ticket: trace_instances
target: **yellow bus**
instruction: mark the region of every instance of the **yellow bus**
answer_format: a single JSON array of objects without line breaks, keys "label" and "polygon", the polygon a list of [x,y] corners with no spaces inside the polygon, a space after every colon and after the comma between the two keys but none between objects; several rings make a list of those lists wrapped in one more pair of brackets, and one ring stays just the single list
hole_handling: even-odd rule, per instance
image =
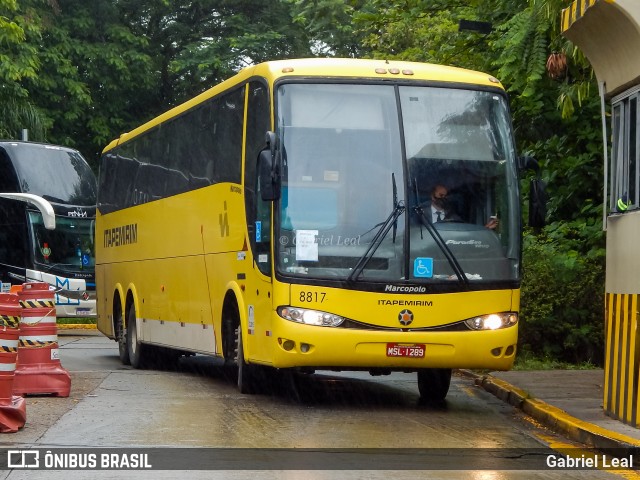
[{"label": "yellow bus", "polygon": [[[138,368],[159,353],[169,358],[195,353],[221,357],[238,369],[238,388],[245,394],[261,389],[265,371],[291,369],[307,374],[320,370],[363,370],[375,375],[395,371],[416,372],[421,398],[442,401],[449,390],[452,368],[510,369],[516,353],[520,284],[521,230],[518,169],[507,98],[499,81],[490,75],[451,67],[396,61],[340,59],[297,59],[262,63],[249,68],[115,140],[104,149],[100,167],[96,229],[96,280],[98,296],[98,329],[119,343],[121,360]],[[442,221],[434,221],[437,206],[447,211]]]}]

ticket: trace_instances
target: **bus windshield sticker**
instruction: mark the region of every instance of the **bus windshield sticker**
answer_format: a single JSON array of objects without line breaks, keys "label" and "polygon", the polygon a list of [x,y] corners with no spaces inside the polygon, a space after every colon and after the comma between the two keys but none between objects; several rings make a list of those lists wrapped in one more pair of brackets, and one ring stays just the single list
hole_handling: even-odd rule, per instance
[{"label": "bus windshield sticker", "polygon": [[255,224],[255,228],[256,242],[261,242],[262,233],[261,232],[262,226],[262,222],[260,221],[256,221]]},{"label": "bus windshield sticker", "polygon": [[296,261],[318,261],[318,244],[317,242],[318,230],[296,230]]},{"label": "bus windshield sticker", "polygon": [[248,309],[248,333],[252,336],[255,332],[255,321],[254,306],[249,304]]},{"label": "bus windshield sticker", "polygon": [[427,257],[417,257],[414,262],[414,277],[419,278],[433,278],[433,258]]},{"label": "bus windshield sticker", "polygon": [[44,243],[43,247],[41,248],[41,252],[46,262],[49,258],[51,254],[51,250],[48,245],[48,243]]}]

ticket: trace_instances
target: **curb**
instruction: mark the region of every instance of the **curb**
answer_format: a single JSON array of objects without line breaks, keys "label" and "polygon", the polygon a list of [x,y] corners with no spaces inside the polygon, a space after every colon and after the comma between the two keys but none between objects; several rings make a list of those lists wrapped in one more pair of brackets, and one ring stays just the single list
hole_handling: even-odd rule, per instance
[{"label": "curb", "polygon": [[97,329],[97,325],[95,324],[58,324],[57,326],[58,330],[75,329]]},{"label": "curb", "polygon": [[59,324],[57,327],[57,335],[62,336],[90,335],[91,336],[101,335],[101,333],[97,330],[97,326],[94,324]]},{"label": "curb", "polygon": [[481,387],[488,392],[507,403],[517,408],[554,431],[564,434],[570,439],[594,448],[603,450],[614,449],[624,451],[628,454],[637,454],[640,447],[640,441],[626,435],[611,431],[588,422],[575,418],[563,410],[553,406],[533,397],[527,392],[491,375],[480,375],[468,370],[459,370],[465,375],[473,378],[476,385]]}]

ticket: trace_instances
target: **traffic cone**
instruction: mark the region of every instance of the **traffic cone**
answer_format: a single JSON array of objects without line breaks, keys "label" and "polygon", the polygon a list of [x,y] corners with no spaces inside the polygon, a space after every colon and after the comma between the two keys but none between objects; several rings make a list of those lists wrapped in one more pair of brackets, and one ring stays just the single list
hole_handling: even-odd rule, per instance
[{"label": "traffic cone", "polygon": [[20,332],[17,365],[13,389],[13,393],[19,395],[42,394],[51,394],[62,397],[69,397],[71,381],[69,373],[62,367],[59,359],[56,314],[54,299],[54,294],[47,283],[37,282],[24,283],[22,290],[18,293],[21,309]]},{"label": "traffic cone", "polygon": [[26,403],[23,397],[13,395],[13,387],[15,375],[19,336],[19,323],[21,316],[21,308],[19,302],[18,295],[9,293],[0,293],[0,433],[14,433],[24,426],[26,419]]}]

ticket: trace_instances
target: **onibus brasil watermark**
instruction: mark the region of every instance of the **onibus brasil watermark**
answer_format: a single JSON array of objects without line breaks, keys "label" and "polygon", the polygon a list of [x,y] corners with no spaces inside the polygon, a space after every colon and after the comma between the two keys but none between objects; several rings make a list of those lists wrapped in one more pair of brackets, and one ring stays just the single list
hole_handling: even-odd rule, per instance
[{"label": "onibus brasil watermark", "polygon": [[47,450],[43,452],[39,450],[7,450],[7,468],[12,469],[50,469],[54,470],[65,469],[103,469],[114,470],[147,469],[153,468],[147,453],[125,452],[64,452]]}]

